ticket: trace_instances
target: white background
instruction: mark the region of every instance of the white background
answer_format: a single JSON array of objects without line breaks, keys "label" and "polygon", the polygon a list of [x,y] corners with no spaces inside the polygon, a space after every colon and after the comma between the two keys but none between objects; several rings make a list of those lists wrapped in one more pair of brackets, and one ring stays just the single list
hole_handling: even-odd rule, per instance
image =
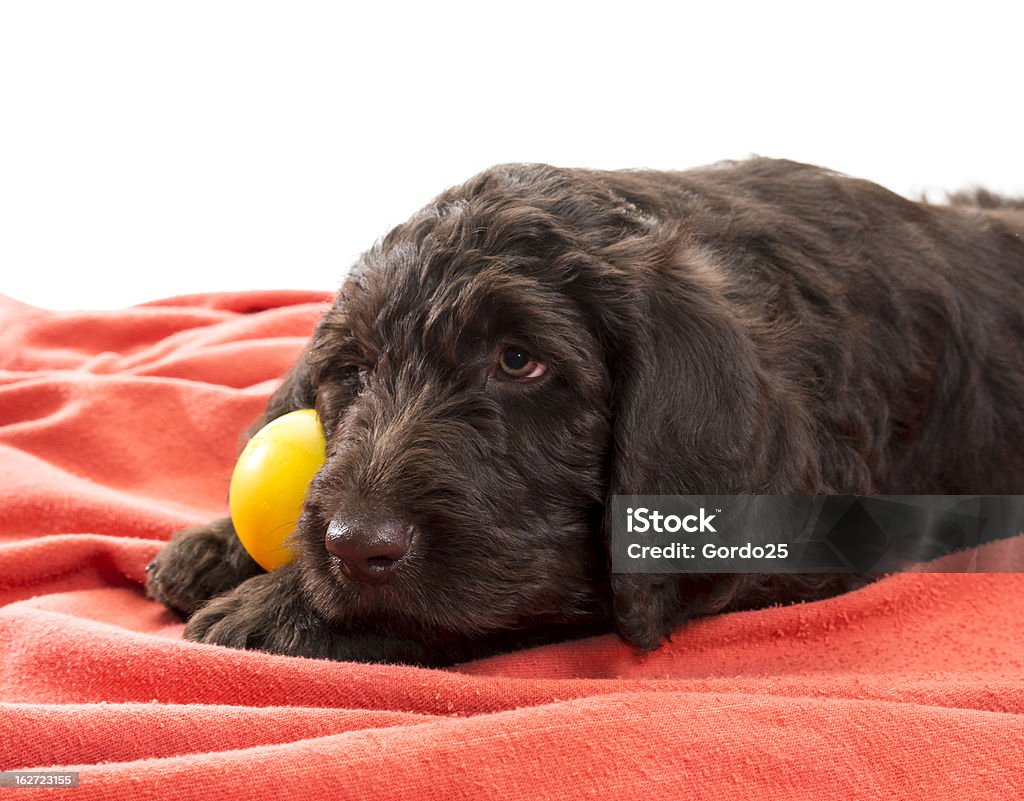
[{"label": "white background", "polygon": [[1021,14],[1017,3],[684,3],[423,3],[407,6],[377,2],[0,2],[0,292],[50,308],[111,308],[170,295],[220,289],[275,288],[334,289],[357,254],[443,189],[496,162],[541,161],[567,166],[683,168],[754,153],[813,162],[871,179],[908,196],[983,183],[996,191],[1024,194],[1024,73]]}]

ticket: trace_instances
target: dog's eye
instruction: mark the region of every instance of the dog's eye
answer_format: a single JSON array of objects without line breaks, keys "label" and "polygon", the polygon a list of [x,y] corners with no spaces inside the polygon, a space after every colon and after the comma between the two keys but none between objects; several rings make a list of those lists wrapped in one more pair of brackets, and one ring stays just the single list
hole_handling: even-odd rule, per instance
[{"label": "dog's eye", "polygon": [[546,371],[546,366],[541,362],[537,360],[528,352],[518,347],[510,346],[503,349],[500,354],[499,361],[499,366],[503,374],[509,378],[524,380],[539,378]]}]

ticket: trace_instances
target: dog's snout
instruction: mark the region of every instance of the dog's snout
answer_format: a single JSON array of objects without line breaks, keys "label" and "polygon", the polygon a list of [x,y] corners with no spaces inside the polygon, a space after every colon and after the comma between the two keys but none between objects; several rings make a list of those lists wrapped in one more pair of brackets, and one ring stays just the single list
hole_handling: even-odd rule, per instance
[{"label": "dog's snout", "polygon": [[330,523],[325,536],[325,548],[340,560],[342,572],[351,580],[367,583],[382,583],[390,581],[399,566],[411,549],[415,534],[415,527],[397,522],[387,522],[379,524],[365,524],[335,520]]}]

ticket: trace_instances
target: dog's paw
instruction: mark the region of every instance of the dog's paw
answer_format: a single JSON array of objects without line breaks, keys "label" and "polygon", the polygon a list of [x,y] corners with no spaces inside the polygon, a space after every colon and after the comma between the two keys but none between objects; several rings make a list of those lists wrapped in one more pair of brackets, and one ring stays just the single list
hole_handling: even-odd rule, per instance
[{"label": "dog's paw", "polygon": [[208,525],[185,530],[176,534],[147,568],[146,592],[149,596],[188,618],[205,602],[234,588],[247,579],[262,572],[258,564],[248,556],[239,542],[229,519],[222,519]]},{"label": "dog's paw", "polygon": [[261,614],[256,610],[249,609],[245,594],[235,591],[211,600],[189,619],[184,632],[184,639],[242,649],[260,649],[265,639],[265,627]]},{"label": "dog's paw", "polygon": [[252,577],[233,591],[209,601],[193,615],[186,626],[184,637],[188,640],[240,649],[267,651],[287,655],[320,658],[330,657],[333,635],[328,626],[305,605],[291,586],[286,570]]}]

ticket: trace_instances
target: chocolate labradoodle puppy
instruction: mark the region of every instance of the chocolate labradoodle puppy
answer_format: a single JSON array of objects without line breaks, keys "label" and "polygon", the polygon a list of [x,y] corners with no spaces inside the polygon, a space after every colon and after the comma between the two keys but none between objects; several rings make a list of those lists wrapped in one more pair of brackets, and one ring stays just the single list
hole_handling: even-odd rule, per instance
[{"label": "chocolate labradoodle puppy", "polygon": [[611,575],[608,568],[606,507],[612,494],[1024,493],[1024,204],[982,192],[952,196],[949,206],[912,202],[870,183],[795,162],[756,159],[684,172],[604,172],[531,165],[500,165],[445,193],[372,247],[355,265],[301,358],[272,398],[258,426],[292,410],[315,407],[325,425],[329,457],[311,486],[294,540],[297,561],[267,575],[244,553],[227,519],[174,535],[149,572],[149,593],[189,618],[186,638],[229,646],[332,659],[445,665],[523,646],[613,631],[640,649],[654,649],[687,618],[771,603],[820,598],[849,588],[850,576]]}]

